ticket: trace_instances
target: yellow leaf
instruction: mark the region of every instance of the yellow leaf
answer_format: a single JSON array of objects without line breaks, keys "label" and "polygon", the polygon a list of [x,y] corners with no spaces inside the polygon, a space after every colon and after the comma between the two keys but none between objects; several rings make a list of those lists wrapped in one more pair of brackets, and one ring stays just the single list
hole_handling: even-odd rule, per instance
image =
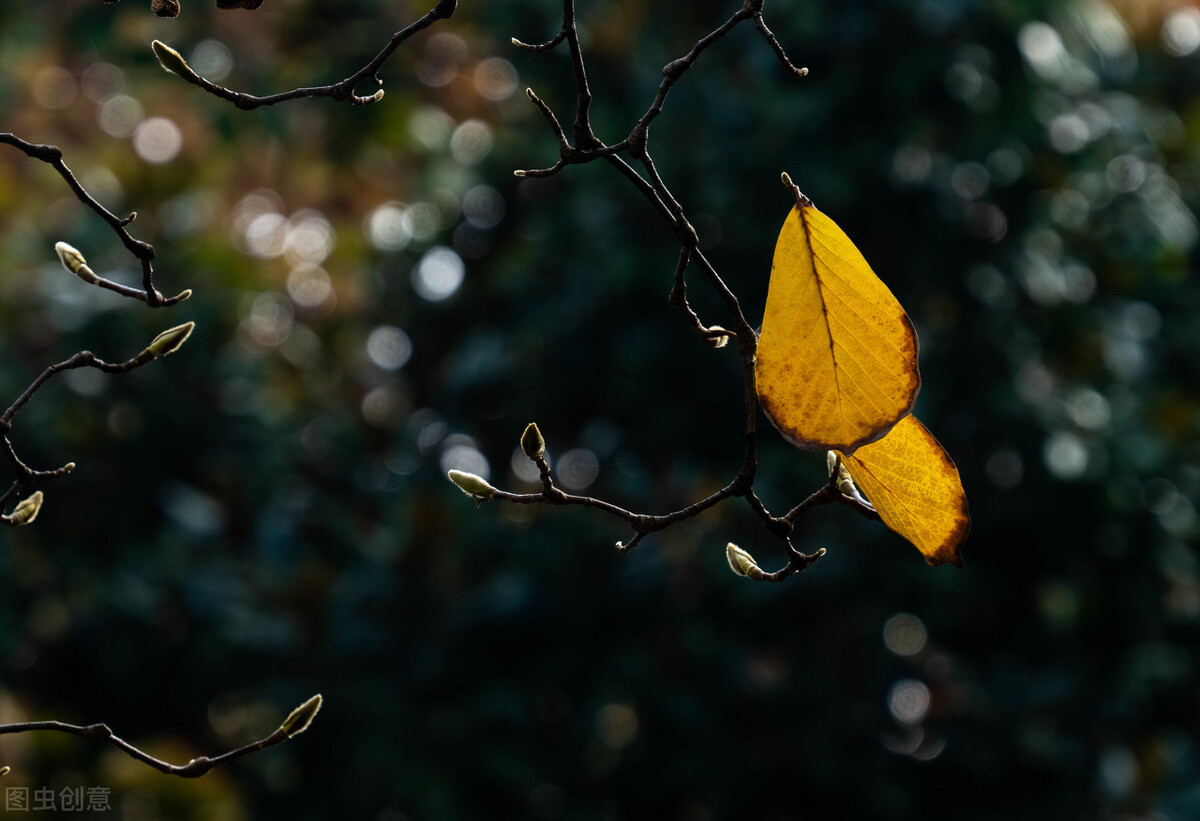
[{"label": "yellow leaf", "polygon": [[766,415],[787,440],[803,449],[850,451],[881,438],[911,410],[921,383],[917,365],[918,345],[914,329],[902,307],[841,229],[796,189],[797,205],[789,214],[778,237],[756,362],[757,394]]},{"label": "yellow leaf", "polygon": [[968,504],[957,468],[942,446],[914,416],[909,415],[902,420],[880,441],[861,447],[852,454],[842,454],[843,463],[861,492],[874,507],[885,525],[918,548],[928,563],[935,566],[947,562],[962,567],[960,548],[970,529]]}]

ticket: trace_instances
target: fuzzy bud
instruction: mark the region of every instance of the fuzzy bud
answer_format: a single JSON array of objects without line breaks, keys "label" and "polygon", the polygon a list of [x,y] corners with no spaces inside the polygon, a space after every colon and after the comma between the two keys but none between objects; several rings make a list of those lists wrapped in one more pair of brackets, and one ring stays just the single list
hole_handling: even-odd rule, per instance
[{"label": "fuzzy bud", "polygon": [[827,451],[827,466],[830,476],[834,481],[839,492],[845,497],[870,506],[870,505],[857,486],[844,461],[840,454],[834,451]]},{"label": "fuzzy bud", "polygon": [[322,706],[323,699],[318,693],[293,710],[278,729],[290,738],[303,732],[307,729]]},{"label": "fuzzy bud", "polygon": [[177,51],[159,40],[154,40],[151,45],[154,53],[163,68],[167,71],[183,77],[192,77],[195,73]]},{"label": "fuzzy bud", "polygon": [[526,427],[521,437],[520,442],[523,451],[530,460],[537,461],[545,454],[545,443],[539,429],[536,424],[531,422]]},{"label": "fuzzy bud", "polygon": [[[704,336],[704,343],[715,349],[719,349],[725,347],[731,338],[728,333],[722,333],[719,335],[712,336],[708,335]],[[707,330],[715,332],[722,332],[728,330],[719,325],[713,325]]]},{"label": "fuzzy bud", "polygon": [[844,495],[853,498],[861,498],[861,494],[858,489],[851,475],[847,469],[844,463],[839,462],[837,474],[837,486],[839,491]]},{"label": "fuzzy bud", "polygon": [[67,243],[59,241],[55,245],[55,250],[60,260],[66,269],[73,274],[78,274],[80,270],[87,265],[86,260],[80,251]]},{"label": "fuzzy bud", "polygon": [[36,491],[17,504],[9,518],[14,525],[26,525],[32,523],[39,514],[43,501],[43,495],[42,491]]},{"label": "fuzzy bud", "polygon": [[764,574],[751,555],[746,551],[729,542],[726,549],[727,560],[731,569],[736,575],[757,580],[761,580]]},{"label": "fuzzy bud", "polygon": [[467,495],[477,500],[488,500],[494,497],[496,489],[481,477],[475,474],[453,469],[448,471],[448,478],[461,490]]},{"label": "fuzzy bud", "polygon": [[189,337],[195,326],[195,322],[189,322],[161,332],[150,344],[146,349],[155,357],[163,357],[179,349]]}]

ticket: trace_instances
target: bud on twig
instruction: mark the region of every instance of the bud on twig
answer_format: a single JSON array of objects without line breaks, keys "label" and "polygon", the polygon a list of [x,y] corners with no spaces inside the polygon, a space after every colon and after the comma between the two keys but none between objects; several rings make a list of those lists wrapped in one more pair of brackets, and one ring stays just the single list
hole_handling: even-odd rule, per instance
[{"label": "bud on twig", "polygon": [[475,474],[453,469],[448,471],[448,478],[461,490],[467,495],[479,501],[493,499],[497,490],[481,477]]},{"label": "bud on twig", "polygon": [[73,274],[78,274],[81,268],[83,268],[87,265],[86,260],[80,251],[67,243],[59,241],[55,245],[55,250],[60,260],[66,269]]},{"label": "bud on twig", "polygon": [[[704,343],[715,349],[719,349],[725,347],[730,339],[729,333],[722,333],[718,335],[704,335]],[[708,330],[712,332],[722,332],[728,330],[719,325],[713,325]]]},{"label": "bud on twig", "polygon": [[30,524],[36,519],[43,502],[43,495],[42,491],[37,491],[18,503],[9,518],[12,523],[18,526]]},{"label": "bud on twig", "polygon": [[179,349],[189,337],[195,326],[195,322],[189,322],[161,332],[150,344],[146,349],[153,357],[163,357]]},{"label": "bud on twig", "polygon": [[536,461],[544,455],[545,451],[545,443],[539,429],[536,424],[532,422],[528,424],[521,437],[520,442],[523,451],[530,460]]},{"label": "bud on twig", "polygon": [[870,506],[870,502],[865,497],[858,488],[847,468],[844,461],[836,451],[827,451],[827,466],[830,476],[835,482],[837,489],[843,496],[860,503]]},{"label": "bud on twig", "polygon": [[761,581],[765,574],[749,553],[732,543],[728,543],[726,550],[727,560],[731,569],[736,575]]},{"label": "bud on twig", "polygon": [[302,733],[307,729],[322,706],[323,698],[321,693],[313,696],[292,711],[278,729],[290,738]]},{"label": "bud on twig", "polygon": [[161,65],[167,71],[183,77],[192,77],[197,75],[188,65],[180,53],[159,40],[154,40],[151,45],[153,51]]}]

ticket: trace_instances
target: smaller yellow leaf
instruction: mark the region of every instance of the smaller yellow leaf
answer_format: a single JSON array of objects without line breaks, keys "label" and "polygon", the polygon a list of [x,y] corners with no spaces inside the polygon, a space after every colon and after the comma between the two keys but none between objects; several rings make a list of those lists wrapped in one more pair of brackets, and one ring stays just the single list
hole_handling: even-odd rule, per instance
[{"label": "smaller yellow leaf", "polygon": [[960,548],[969,531],[970,519],[967,500],[957,468],[942,446],[914,416],[909,415],[896,424],[882,440],[859,448],[851,454],[841,454],[842,462],[865,497],[875,508],[884,524],[918,548],[928,563],[935,566],[947,562],[962,567]]}]

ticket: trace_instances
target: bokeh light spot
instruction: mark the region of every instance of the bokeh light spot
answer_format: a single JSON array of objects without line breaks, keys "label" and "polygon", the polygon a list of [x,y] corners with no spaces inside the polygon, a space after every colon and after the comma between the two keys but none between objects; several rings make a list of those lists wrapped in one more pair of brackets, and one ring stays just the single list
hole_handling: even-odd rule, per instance
[{"label": "bokeh light spot", "polygon": [[136,152],[142,159],[154,164],[163,164],[175,159],[182,147],[182,132],[174,122],[164,117],[152,117],[141,122],[136,128],[133,134],[133,144]]},{"label": "bokeh light spot", "polygon": [[925,625],[917,616],[906,613],[898,613],[887,620],[883,630],[883,640],[888,650],[900,656],[912,656],[924,650],[927,640],[927,631]]},{"label": "bokeh light spot", "polygon": [[889,710],[897,722],[910,726],[920,724],[928,715],[931,704],[931,695],[929,689],[923,682],[913,679],[902,679],[894,684],[889,692],[887,700]]},{"label": "bokeh light spot", "polygon": [[144,118],[144,110],[141,104],[135,98],[122,94],[114,94],[106,99],[101,106],[97,114],[97,120],[102,130],[112,137],[123,138],[131,136]]},{"label": "bokeh light spot", "polygon": [[461,258],[454,250],[441,246],[436,246],[425,253],[413,270],[412,279],[414,288],[419,296],[431,302],[441,301],[453,295],[462,284],[465,274],[465,267]]},{"label": "bokeh light spot", "polygon": [[408,335],[400,328],[389,325],[382,325],[373,329],[368,336],[366,344],[366,352],[372,363],[385,370],[398,370],[408,362],[412,353],[412,344]]},{"label": "bokeh light spot", "polygon": [[480,62],[477,66],[474,73],[474,84],[480,95],[489,100],[497,102],[507,99],[515,92],[518,86],[518,78],[517,71],[509,61],[498,57],[490,57]]},{"label": "bokeh light spot", "polygon": [[39,70],[33,77],[30,88],[34,100],[43,107],[49,109],[60,109],[66,107],[75,99],[77,92],[77,84],[73,75],[61,67],[55,66],[49,66]]},{"label": "bokeh light spot", "polygon": [[452,156],[461,164],[467,166],[475,165],[484,159],[493,147],[494,140],[491,129],[487,124],[480,120],[472,119],[465,121],[455,128],[450,140],[450,148]]}]

